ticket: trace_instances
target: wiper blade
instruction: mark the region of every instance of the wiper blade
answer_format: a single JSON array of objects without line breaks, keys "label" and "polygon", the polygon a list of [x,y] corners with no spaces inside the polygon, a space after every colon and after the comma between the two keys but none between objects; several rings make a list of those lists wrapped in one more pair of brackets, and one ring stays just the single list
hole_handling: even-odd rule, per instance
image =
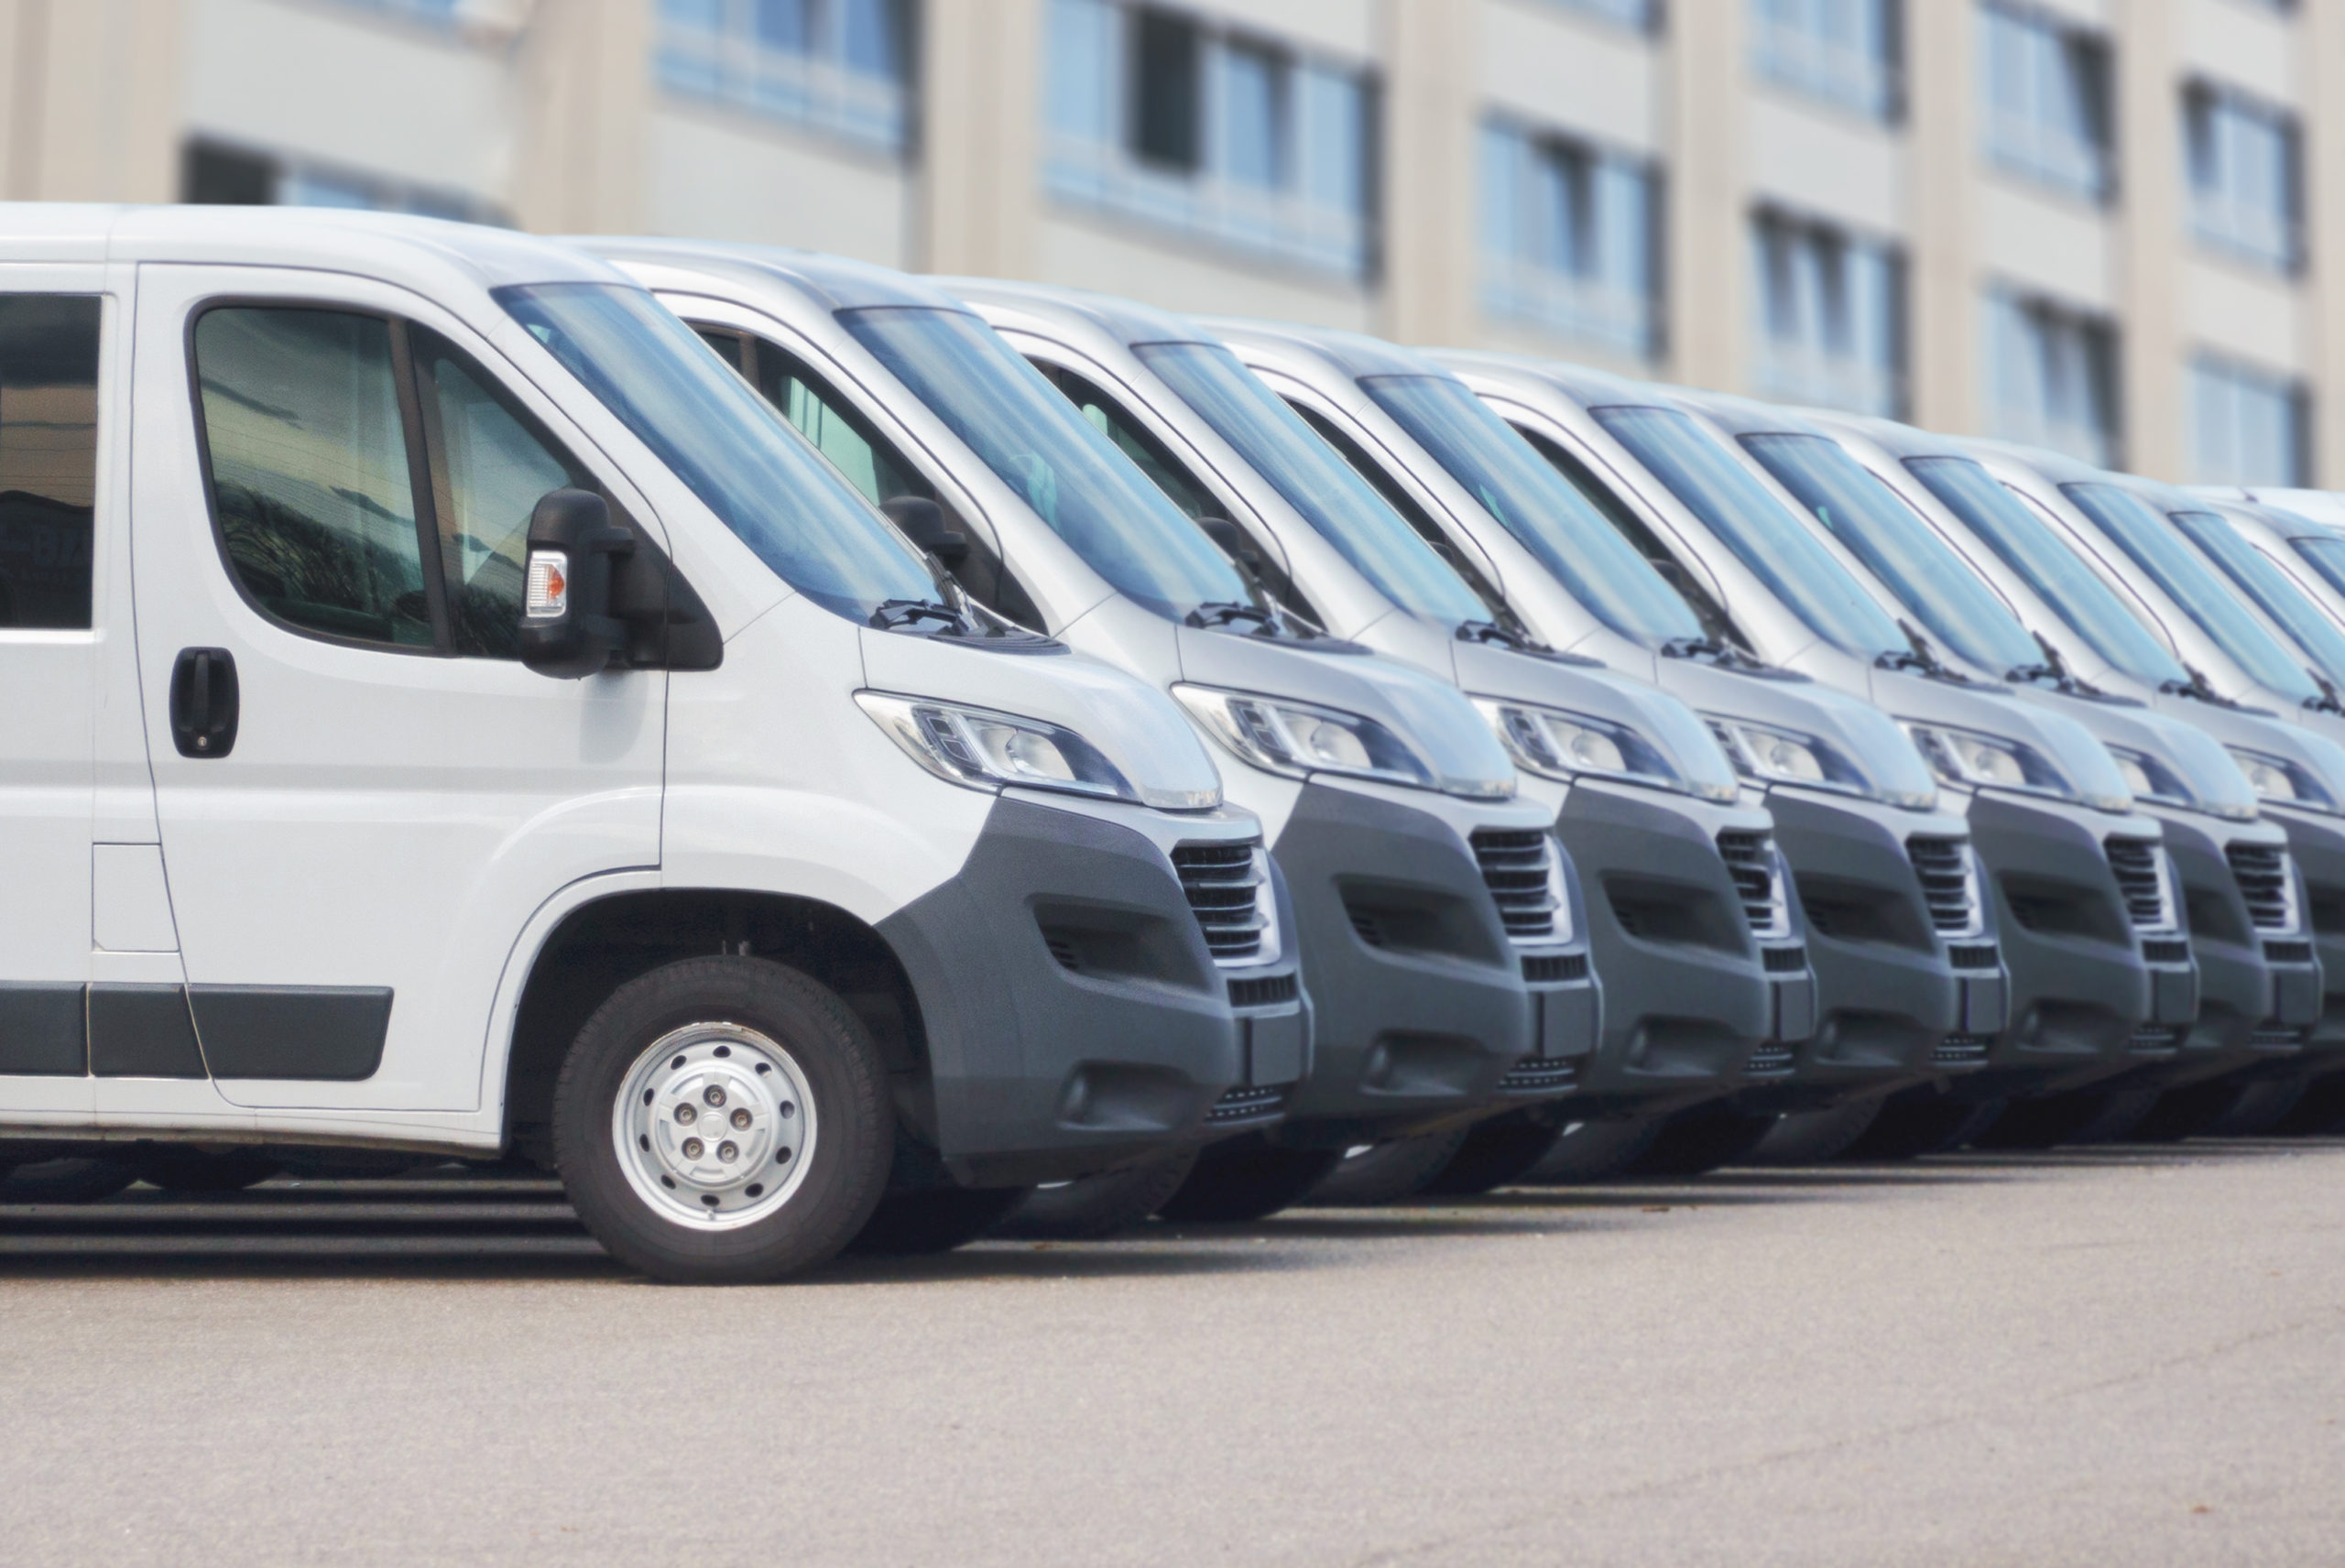
[{"label": "wiper blade", "polygon": [[1242,622],[1251,623],[1258,628],[1252,635],[1270,637],[1278,637],[1282,629],[1276,614],[1259,605],[1231,602],[1207,602],[1195,606],[1184,619],[1189,626],[1203,628],[1221,627]]},{"label": "wiper blade", "polygon": [[1770,668],[1761,660],[1735,647],[1707,637],[1682,637],[1666,639],[1656,649],[1662,657],[1702,660],[1729,669],[1760,670]]},{"label": "wiper blade", "polygon": [[883,602],[872,611],[867,623],[876,628],[892,630],[927,621],[933,621],[958,630],[965,624],[962,614],[947,604],[911,599],[889,599]]},{"label": "wiper blade", "polygon": [[2182,681],[2168,681],[2161,683],[2159,690],[2163,693],[2186,695],[2220,707],[2238,708],[2242,705],[2222,696],[2214,690],[2202,670],[2195,666],[2185,663],[2187,679]]},{"label": "wiper blade", "polygon": [[1500,646],[1518,651],[1537,651],[1543,648],[1519,629],[1493,621],[1470,620],[1459,623],[1456,630],[1456,640]]}]

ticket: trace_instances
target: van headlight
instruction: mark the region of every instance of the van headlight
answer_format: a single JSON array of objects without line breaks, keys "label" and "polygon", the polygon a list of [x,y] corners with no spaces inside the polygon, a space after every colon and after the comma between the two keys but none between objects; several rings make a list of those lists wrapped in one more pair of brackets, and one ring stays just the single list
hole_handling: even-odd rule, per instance
[{"label": "van headlight", "polygon": [[1445,785],[1420,752],[1391,729],[1371,718],[1330,708],[1253,693],[1183,683],[1172,686],[1172,694],[1215,737],[1245,760],[1270,772],[1297,779],[1322,773],[1365,779],[1399,786],[1504,798],[1513,793],[1513,778]]},{"label": "van headlight", "polygon": [[1612,777],[1730,804],[1740,793],[1735,786],[1689,779],[1662,747],[1629,725],[1566,711],[1478,696],[1472,700],[1519,768],[1540,776],[1567,781],[1584,775]]},{"label": "van headlight", "polygon": [[2087,798],[2048,757],[2033,746],[2016,739],[1915,721],[1900,722],[1940,782],[1968,789],[1991,788],[2080,801],[2100,810],[2121,813],[2131,810],[2131,800]]},{"label": "van headlight", "polygon": [[2154,803],[2201,811],[2231,820],[2252,821],[2256,815],[2254,809],[2231,802],[2208,800],[2197,792],[2173,768],[2153,754],[2110,745],[2106,747],[2134,798]]},{"label": "van headlight", "polygon": [[2288,759],[2233,747],[2226,748],[2247,778],[2260,800],[2336,813],[2340,809],[2334,796],[2308,769]]},{"label": "van headlight", "polygon": [[1739,775],[1758,784],[1791,784],[1852,794],[1914,810],[1931,810],[1936,803],[1936,794],[1891,790],[1879,786],[1851,759],[1820,737],[1720,715],[1705,716]]},{"label": "van headlight", "polygon": [[856,702],[913,760],[943,780],[987,791],[1015,786],[1126,800],[1167,810],[1206,810],[1220,804],[1219,790],[1162,789],[1132,782],[1099,750],[1073,731],[1044,721],[929,699],[866,691],[855,692]]}]

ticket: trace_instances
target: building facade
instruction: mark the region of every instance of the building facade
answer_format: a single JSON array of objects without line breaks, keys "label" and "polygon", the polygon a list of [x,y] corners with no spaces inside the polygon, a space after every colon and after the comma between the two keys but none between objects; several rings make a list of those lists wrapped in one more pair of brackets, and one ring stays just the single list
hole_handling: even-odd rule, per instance
[{"label": "building facade", "polygon": [[0,0],[0,194],[16,199],[322,202],[400,208],[557,232],[638,232],[802,245],[923,271],[1009,276],[1104,289],[1178,309],[1310,320],[1414,342],[1516,349],[1778,399],[1886,412],[1947,430],[2008,435],[2179,481],[2345,483],[2345,0]]}]

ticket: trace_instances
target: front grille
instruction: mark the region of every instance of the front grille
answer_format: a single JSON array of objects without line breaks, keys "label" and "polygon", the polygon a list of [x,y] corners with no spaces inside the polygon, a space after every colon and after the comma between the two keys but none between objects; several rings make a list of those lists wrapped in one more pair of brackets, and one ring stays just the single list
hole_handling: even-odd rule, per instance
[{"label": "front grille", "polygon": [[1780,1040],[1769,1040],[1761,1042],[1752,1051],[1746,1064],[1746,1073],[1751,1075],[1788,1073],[1794,1065],[1796,1048],[1793,1043]]},{"label": "front grille", "polygon": [[1978,929],[1979,914],[1968,839],[1918,835],[1907,841],[1908,854],[1919,880],[1934,929],[1942,932],[1965,933]]},{"label": "front grille", "polygon": [[1055,961],[1067,970],[1077,971],[1081,966],[1079,952],[1074,943],[1065,936],[1053,934],[1045,931],[1046,947]]},{"label": "front grille", "polygon": [[2239,843],[2227,846],[2227,857],[2254,927],[2268,930],[2290,930],[2296,925],[2287,853],[2282,846]]},{"label": "front grille", "polygon": [[2141,944],[2142,956],[2146,963],[2158,964],[2176,964],[2187,962],[2192,956],[2187,940],[2178,939],[2145,940]]},{"label": "front grille", "polygon": [[1552,887],[1550,834],[1543,831],[1482,828],[1473,831],[1470,841],[1485,882],[1497,904],[1507,934],[1517,941],[1533,941],[1554,935],[1557,903]]},{"label": "front grille", "polygon": [[1210,1125],[1254,1119],[1278,1112],[1282,1106],[1287,1092],[1286,1086],[1241,1087],[1227,1090],[1207,1112],[1205,1122]]},{"label": "front grille", "polygon": [[1752,931],[1760,937],[1782,934],[1787,918],[1777,898],[1775,848],[1771,835],[1762,833],[1728,829],[1718,833],[1717,847],[1735,883]]},{"label": "front grille", "polygon": [[2186,1031],[2183,1027],[2143,1024],[2136,1028],[2131,1039],[2130,1049],[2133,1054],[2162,1055],[2171,1054],[2176,1051]]},{"label": "front grille", "polygon": [[2107,856],[2132,924],[2138,929],[2162,929],[2172,924],[2172,917],[2167,908],[2165,883],[2158,864],[2159,845],[2154,841],[2112,837],[2104,844]]},{"label": "front grille", "polygon": [[1802,973],[1807,968],[1807,957],[1804,945],[1762,947],[1761,951],[1763,971],[1772,974]]},{"label": "front grille", "polygon": [[1513,1094],[1552,1092],[1572,1087],[1578,1075],[1578,1060],[1575,1058],[1523,1058],[1500,1079],[1498,1086],[1500,1092]]},{"label": "front grille", "polygon": [[1227,985],[1229,1002],[1233,1007],[1241,1008],[1269,1006],[1295,1000],[1300,993],[1296,975],[1288,974],[1268,977],[1230,980]]},{"label": "front grille", "polygon": [[2268,963],[2296,964],[2311,963],[2313,959],[2313,945],[2307,942],[2286,942],[2270,941],[2263,944],[2264,955]]},{"label": "front grille", "polygon": [[2302,1049],[2309,1036],[2309,1026],[2289,1026],[2262,1025],[2252,1030],[2249,1039],[2251,1046],[2254,1049],[2271,1051],[2294,1051]]},{"label": "front grille", "polygon": [[1261,952],[1264,926],[1259,898],[1265,877],[1258,861],[1257,844],[1182,844],[1171,855],[1188,902],[1203,931],[1209,951],[1217,961],[1227,963],[1255,956]]},{"label": "front grille", "polygon": [[1989,1058],[1990,1037],[1979,1034],[1955,1033],[1943,1038],[1934,1051],[1934,1063],[1940,1066],[1960,1066],[1982,1063]]},{"label": "front grille", "polygon": [[1947,949],[1950,966],[1957,969],[1974,970],[1996,969],[1999,965],[1999,950],[1993,943],[1952,945]]},{"label": "front grille", "polygon": [[1347,903],[1347,912],[1355,932],[1363,942],[1370,947],[1382,948],[1387,944],[1380,924],[1373,911]]},{"label": "front grille", "polygon": [[1533,984],[1557,983],[1585,978],[1589,974],[1589,962],[1587,953],[1571,953],[1553,955],[1526,955],[1522,960],[1522,975],[1526,982]]}]

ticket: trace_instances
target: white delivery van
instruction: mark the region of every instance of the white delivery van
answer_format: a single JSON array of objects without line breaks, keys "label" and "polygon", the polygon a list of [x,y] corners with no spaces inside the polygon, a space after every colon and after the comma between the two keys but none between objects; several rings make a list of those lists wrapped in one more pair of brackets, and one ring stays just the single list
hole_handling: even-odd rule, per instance
[{"label": "white delivery van", "polygon": [[644,290],[577,252],[505,233],[373,213],[0,206],[0,1161],[129,1144],[329,1144],[529,1157],[559,1171],[588,1227],[624,1260],[668,1279],[768,1279],[862,1245],[936,1247],[974,1234],[1031,1184],[1130,1164],[1220,1127],[1271,1120],[1307,1050],[1299,1012],[1238,1028],[1230,993],[1297,988],[1257,820],[1222,804],[1215,766],[1167,696],[1050,640],[965,618],[902,537]]}]

